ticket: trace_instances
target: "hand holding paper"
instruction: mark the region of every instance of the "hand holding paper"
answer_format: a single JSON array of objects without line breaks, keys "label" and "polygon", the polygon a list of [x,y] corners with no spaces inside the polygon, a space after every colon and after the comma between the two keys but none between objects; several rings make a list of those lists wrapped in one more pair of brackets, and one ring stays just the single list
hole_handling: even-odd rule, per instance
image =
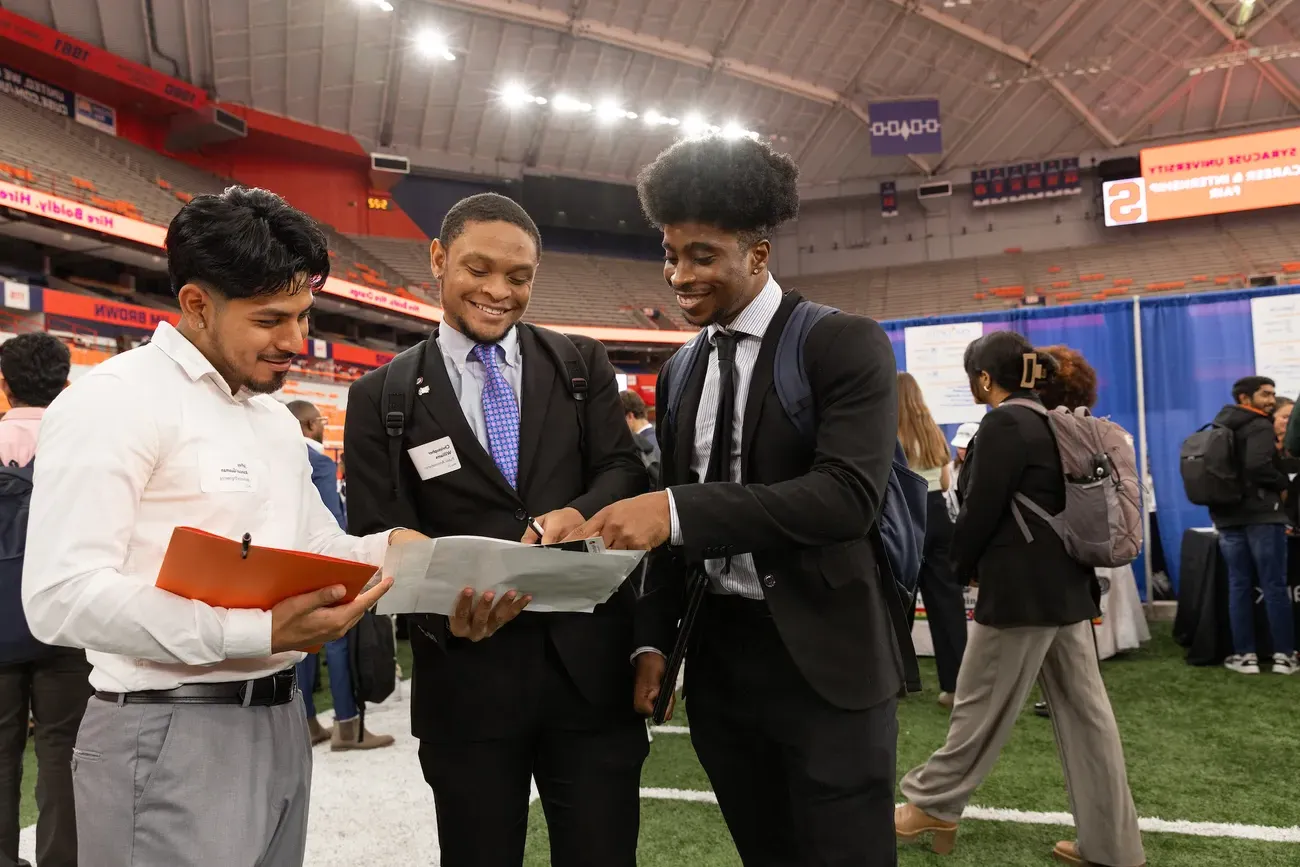
[{"label": "hand holding paper", "polygon": [[511,591],[507,592],[493,605],[495,594],[490,590],[483,593],[475,604],[475,595],[473,587],[466,587],[449,618],[449,629],[454,636],[476,642],[489,637],[520,613],[531,602],[531,597]]}]

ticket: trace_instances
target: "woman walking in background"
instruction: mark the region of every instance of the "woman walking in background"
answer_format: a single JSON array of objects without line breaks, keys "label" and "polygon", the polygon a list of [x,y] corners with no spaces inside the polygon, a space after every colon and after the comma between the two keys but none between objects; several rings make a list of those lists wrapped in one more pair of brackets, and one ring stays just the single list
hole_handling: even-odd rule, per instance
[{"label": "woman walking in background", "polygon": [[925,764],[907,773],[900,786],[907,803],[895,810],[896,834],[903,841],[931,833],[935,852],[951,852],[960,818],[972,794],[994,766],[1037,677],[1048,700],[1078,840],[1058,842],[1052,856],[1067,864],[1103,867],[1140,867],[1145,859],[1118,730],[1099,669],[1090,622],[1099,613],[1097,583],[1092,568],[1074,561],[1052,528],[1031,510],[1021,511],[1030,532],[1022,530],[1011,507],[1017,494],[1024,495],[1052,515],[1065,508],[1066,492],[1060,456],[1047,420],[1022,402],[1040,403],[1034,389],[1048,383],[1057,363],[1014,332],[995,332],[973,343],[966,353],[966,368],[975,400],[994,408],[985,416],[971,449],[963,482],[963,502],[951,544],[958,580],[979,579],[980,591],[946,742]]},{"label": "woman walking in background", "polygon": [[905,372],[898,374],[899,414],[898,435],[911,469],[926,478],[929,488],[923,562],[919,578],[919,589],[924,605],[934,649],[940,689],[939,704],[952,708],[957,685],[958,672],[965,649],[967,626],[962,588],[954,578],[949,562],[949,550],[953,527],[949,514],[945,492],[952,486],[951,457],[946,439],[927,408],[919,386],[913,376]]}]

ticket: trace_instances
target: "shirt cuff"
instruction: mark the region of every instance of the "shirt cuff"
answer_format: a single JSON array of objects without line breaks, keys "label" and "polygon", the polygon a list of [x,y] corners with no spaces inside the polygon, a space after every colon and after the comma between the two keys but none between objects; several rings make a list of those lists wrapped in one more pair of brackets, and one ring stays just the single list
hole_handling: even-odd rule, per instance
[{"label": "shirt cuff", "polygon": [[666,491],[670,507],[670,543],[672,546],[679,547],[683,545],[683,539],[677,510],[672,489],[667,487]]},{"label": "shirt cuff", "polygon": [[657,648],[650,646],[644,646],[636,649],[631,657],[631,661],[634,663],[639,656],[646,653],[653,653],[665,658],[667,657],[662,651]]},{"label": "shirt cuff", "polygon": [[227,609],[224,624],[224,656],[228,659],[244,659],[268,657],[272,655],[272,633],[273,617],[271,612],[255,609]]},{"label": "shirt cuff", "polygon": [[401,528],[395,528],[391,530],[372,534],[361,539],[362,544],[360,552],[364,562],[377,568],[382,568],[389,545],[389,540],[392,534]]}]

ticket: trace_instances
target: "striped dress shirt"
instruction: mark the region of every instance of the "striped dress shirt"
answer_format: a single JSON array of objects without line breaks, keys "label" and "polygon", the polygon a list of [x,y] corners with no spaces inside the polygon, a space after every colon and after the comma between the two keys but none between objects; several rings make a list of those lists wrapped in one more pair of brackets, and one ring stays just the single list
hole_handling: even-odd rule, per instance
[{"label": "striped dress shirt", "polygon": [[[728,480],[741,482],[741,452],[743,425],[748,395],[763,337],[782,300],[782,289],[771,275],[762,290],[725,330],[736,336],[735,381],[736,389]],[[720,375],[717,353],[711,349],[722,326],[712,325],[708,327],[710,347],[706,376],[696,418],[694,445],[690,466],[696,478],[703,480],[709,464],[720,397],[719,381]],[[730,557],[730,570],[725,559],[708,560],[704,565],[711,580],[711,592],[762,600],[763,592],[751,553]],[[683,534],[670,487],[671,544],[683,545]]]}]

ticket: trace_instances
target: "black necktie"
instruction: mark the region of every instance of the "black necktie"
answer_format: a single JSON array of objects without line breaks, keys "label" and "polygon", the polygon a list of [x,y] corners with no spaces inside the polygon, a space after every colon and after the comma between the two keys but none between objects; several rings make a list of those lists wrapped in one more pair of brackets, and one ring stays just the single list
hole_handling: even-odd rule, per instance
[{"label": "black necktie", "polygon": [[730,481],[733,425],[735,402],[735,366],[736,336],[719,330],[714,337],[719,369],[719,401],[709,461],[704,482]]}]

